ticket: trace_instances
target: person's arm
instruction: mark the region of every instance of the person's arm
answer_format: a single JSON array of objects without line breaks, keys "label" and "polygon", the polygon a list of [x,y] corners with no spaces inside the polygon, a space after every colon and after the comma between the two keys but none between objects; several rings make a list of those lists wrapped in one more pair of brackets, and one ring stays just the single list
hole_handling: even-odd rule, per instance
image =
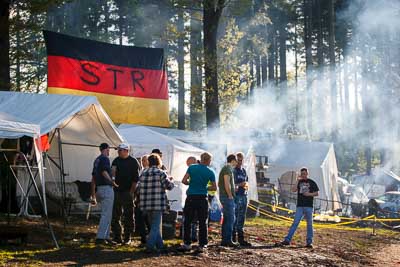
[{"label": "person's arm", "polygon": [[311,192],[305,193],[302,195],[307,196],[315,197],[319,195],[319,189],[317,185],[318,184],[312,183],[311,186]]},{"label": "person's arm", "polygon": [[120,185],[116,184],[114,180],[110,177],[109,173],[105,170],[102,172],[103,177],[104,177],[108,180],[109,180],[112,185],[112,186],[117,187]]},{"label": "person's arm", "polygon": [[[99,163],[103,165],[101,165],[103,170],[101,173],[103,177],[107,179],[111,184],[112,186],[117,187],[119,186],[115,183],[115,181],[110,176],[108,171],[110,170],[110,163],[108,159],[103,159],[102,162]],[[112,173],[112,170],[111,171]]]},{"label": "person's arm", "polygon": [[113,165],[112,168],[112,177],[116,177],[117,167],[118,166]]},{"label": "person's arm", "polygon": [[299,176],[298,179],[297,179],[295,184],[291,187],[291,191],[293,192],[297,192],[298,190]]},{"label": "person's arm", "polygon": [[317,191],[315,192],[311,192],[303,193],[304,196],[308,196],[315,197],[319,195],[319,192]]},{"label": "person's arm", "polygon": [[233,196],[231,190],[228,189],[231,189],[230,181],[228,180],[230,180],[230,176],[227,174],[226,174],[223,176],[224,180],[224,184],[225,190],[227,194],[229,199],[233,199]]},{"label": "person's arm", "polygon": [[96,184],[95,177],[96,176],[92,175],[91,184],[91,201],[92,205],[96,205],[97,204],[96,197]]},{"label": "person's arm", "polygon": [[207,189],[209,190],[207,191],[216,191],[217,190],[217,186],[215,181],[212,181],[210,185],[209,185]]},{"label": "person's arm", "polygon": [[130,191],[131,194],[135,194],[137,188],[137,184],[139,180],[140,166],[139,162],[134,158],[135,162],[135,163],[137,167],[135,170],[135,171],[132,181],[133,181],[131,186]]},{"label": "person's arm", "polygon": [[163,187],[164,188],[168,190],[172,190],[174,188],[174,184],[172,180],[172,176],[170,181],[170,178],[169,180],[166,173],[164,171],[163,174],[161,176],[161,183]]},{"label": "person's arm", "polygon": [[188,185],[189,185],[189,179],[190,177],[188,173],[186,173],[183,178],[182,181],[183,184]]}]

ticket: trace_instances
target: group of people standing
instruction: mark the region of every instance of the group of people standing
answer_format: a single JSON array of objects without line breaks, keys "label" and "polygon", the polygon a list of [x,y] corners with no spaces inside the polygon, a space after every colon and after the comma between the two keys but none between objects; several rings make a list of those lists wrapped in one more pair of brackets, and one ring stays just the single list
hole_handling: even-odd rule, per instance
[{"label": "group of people standing", "polygon": [[[121,143],[118,147],[118,157],[110,164],[109,156],[110,146],[104,142],[100,147],[101,154],[94,160],[92,175],[91,200],[93,205],[97,204],[97,198],[101,205],[101,215],[96,240],[96,244],[130,244],[135,229],[135,225],[141,237],[141,246],[146,245],[150,250],[155,247],[159,248],[163,247],[161,234],[162,214],[167,209],[167,203],[166,190],[171,190],[174,186],[172,178],[168,177],[161,160],[162,154],[159,149],[154,149],[150,155],[143,156],[141,160],[141,164],[134,158],[129,155],[129,145]],[[113,234],[113,239],[110,239],[110,228]]]},{"label": "group of people standing", "polygon": [[[110,165],[109,154],[110,146],[104,142],[100,147],[101,154],[94,160],[92,175],[92,190],[91,194],[92,204],[96,204],[98,198],[101,205],[101,216],[96,239],[96,244],[109,244],[122,243],[129,244],[134,233],[135,225],[141,237],[141,245],[146,247],[147,251],[160,250],[164,248],[162,236],[162,217],[167,208],[167,199],[166,190],[172,190],[174,186],[173,178],[168,176],[166,168],[162,164],[162,152],[158,149],[153,149],[151,154],[142,157],[141,164],[134,158],[129,155],[129,145],[121,143],[118,147],[118,156]],[[183,184],[188,185],[187,196],[183,211],[183,244],[180,250],[191,251],[193,240],[198,240],[197,250],[202,251],[208,247],[208,228],[209,206],[218,188],[219,198],[222,205],[223,219],[221,231],[221,246],[227,247],[252,246],[245,238],[244,227],[248,203],[249,178],[243,166],[244,155],[240,152],[228,155],[226,164],[220,171],[217,184],[215,173],[211,167],[212,155],[207,152],[203,152],[198,160],[194,157],[189,157],[187,161],[188,169],[182,180]],[[312,247],[312,225],[313,197],[318,195],[318,187],[315,182],[308,178],[308,170],[303,168],[298,181],[292,190],[298,193],[298,206],[293,224],[285,240],[277,245],[288,245],[301,219],[304,215],[307,220],[307,245]],[[198,224],[198,239],[193,236]],[[110,227],[114,238],[110,241]],[[124,227],[122,234],[121,219]]]},{"label": "group of people standing", "polygon": [[222,237],[221,246],[231,247],[242,246],[251,246],[251,244],[245,240],[243,228],[247,210],[248,176],[242,165],[244,157],[243,153],[232,154],[227,157],[227,164],[220,170],[217,188],[215,172],[210,167],[212,159],[212,155],[206,152],[201,155],[200,162],[195,162],[189,166],[182,183],[188,185],[187,194],[184,209],[184,243],[181,249],[185,251],[191,250],[193,224],[195,217],[198,221],[199,233],[199,243],[198,250],[202,251],[208,246],[208,226],[207,222],[209,214],[209,205],[212,200],[209,193],[219,189],[219,196],[223,209],[223,220],[221,232]]}]

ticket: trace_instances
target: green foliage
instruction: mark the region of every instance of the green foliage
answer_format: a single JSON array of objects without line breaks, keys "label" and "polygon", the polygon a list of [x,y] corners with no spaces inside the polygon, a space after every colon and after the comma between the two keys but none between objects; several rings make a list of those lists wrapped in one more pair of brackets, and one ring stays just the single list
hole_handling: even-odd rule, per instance
[{"label": "green foliage", "polygon": [[244,33],[239,30],[239,28],[234,19],[230,19],[227,24],[224,36],[219,40],[218,47],[219,54],[218,65],[218,76],[221,118],[221,121],[223,125],[229,121],[229,117],[233,114],[239,102],[241,96],[244,97],[249,89],[250,84],[249,75],[250,77],[248,65],[242,63],[242,51],[239,45],[240,40],[244,37]]}]

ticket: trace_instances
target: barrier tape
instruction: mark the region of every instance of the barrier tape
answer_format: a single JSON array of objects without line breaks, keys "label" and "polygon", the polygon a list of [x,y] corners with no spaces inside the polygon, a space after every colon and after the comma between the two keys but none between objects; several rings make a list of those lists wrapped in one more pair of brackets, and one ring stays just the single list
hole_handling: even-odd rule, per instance
[{"label": "barrier tape", "polygon": [[[333,229],[337,230],[356,231],[361,231],[365,232],[367,230],[364,228],[358,228],[340,227],[333,227],[332,225],[324,224],[317,224],[313,223],[313,226],[317,228]],[[249,205],[249,208],[255,211],[257,211],[261,214],[263,215],[279,221],[283,221],[288,222],[288,220],[284,220],[276,217],[272,215],[267,213],[263,210],[261,209],[257,209],[256,207]],[[305,225],[305,222],[301,221],[303,222],[300,222],[300,225]],[[290,222],[294,221],[292,220],[294,219],[290,219]],[[288,219],[290,218],[285,218]]]},{"label": "barrier tape", "polygon": [[[381,219],[375,217],[377,216],[373,215],[372,215],[359,219],[353,219],[352,221],[348,222],[329,224],[313,223],[313,226],[320,228],[322,228],[342,230],[365,231],[365,229],[344,227],[342,226],[346,226],[363,221],[368,222],[378,222],[387,227],[394,229],[393,227],[383,223],[383,221],[400,221],[400,219],[391,219],[387,218]],[[249,208],[263,215],[279,221],[292,222],[293,222],[293,219],[291,218],[275,214],[271,214],[272,212],[267,211],[259,207],[257,207],[251,204],[249,204]],[[302,220],[301,224],[306,224]]]},{"label": "barrier tape", "polygon": [[[293,210],[282,207],[275,205],[270,204],[259,201],[251,200],[257,203],[262,205],[271,207],[273,209],[277,209],[288,212],[289,213],[296,213]],[[352,220],[356,221],[359,219],[346,217],[336,216],[324,215],[325,217],[330,218],[337,218],[337,217],[341,219],[342,220]],[[313,214],[313,216],[319,216],[322,214]]]},{"label": "barrier tape", "polygon": [[[330,218],[334,219],[335,218],[339,218],[342,220],[346,220],[355,222],[362,221],[379,221],[396,222],[400,222],[400,218],[378,218],[374,219],[370,216],[374,216],[376,215],[372,215],[364,218],[359,219],[355,218],[351,218],[338,216],[322,215],[325,217],[329,219]],[[259,204],[273,208],[289,212],[290,213],[295,213],[295,211],[289,209],[274,205],[266,203],[259,201],[257,201],[251,200]],[[314,218],[316,216],[321,216],[321,214],[313,214]]]}]

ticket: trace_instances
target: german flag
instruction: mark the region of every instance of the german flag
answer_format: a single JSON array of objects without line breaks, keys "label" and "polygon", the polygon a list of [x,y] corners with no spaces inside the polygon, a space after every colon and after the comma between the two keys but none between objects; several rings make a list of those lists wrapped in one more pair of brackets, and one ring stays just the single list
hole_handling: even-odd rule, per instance
[{"label": "german flag", "polygon": [[44,35],[47,49],[48,61],[48,93],[57,94],[88,95],[96,96],[108,114],[115,123],[127,123],[169,127],[169,110],[167,78],[164,61],[164,54],[163,49],[116,45],[79,38],[48,31],[44,31]]}]

